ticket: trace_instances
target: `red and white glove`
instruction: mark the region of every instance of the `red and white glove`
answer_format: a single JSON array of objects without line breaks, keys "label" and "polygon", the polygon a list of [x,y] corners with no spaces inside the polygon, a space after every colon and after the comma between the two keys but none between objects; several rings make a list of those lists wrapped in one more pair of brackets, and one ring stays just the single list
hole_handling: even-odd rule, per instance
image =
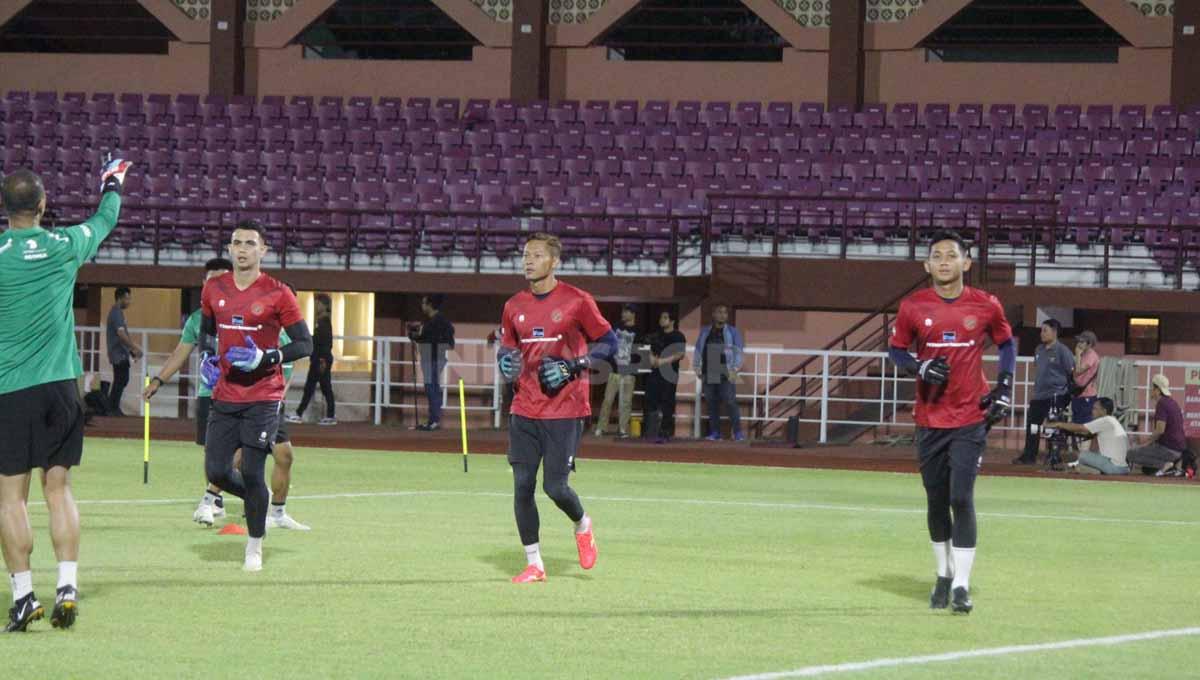
[{"label": "red and white glove", "polygon": [[132,166],[132,162],[121,159],[112,159],[107,162],[102,171],[101,178],[101,194],[111,191],[120,193],[124,182],[126,173]]}]

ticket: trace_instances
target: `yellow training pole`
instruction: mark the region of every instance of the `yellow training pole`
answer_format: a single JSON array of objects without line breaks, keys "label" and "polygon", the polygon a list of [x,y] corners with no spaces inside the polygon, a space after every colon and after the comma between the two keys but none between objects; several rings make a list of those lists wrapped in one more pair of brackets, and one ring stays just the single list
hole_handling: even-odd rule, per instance
[{"label": "yellow training pole", "polygon": [[[144,412],[144,455],[143,478],[143,483],[148,485],[148,481],[150,458],[150,401],[145,399],[143,408]],[[145,386],[148,387],[150,383],[150,376],[145,376]]]},{"label": "yellow training pole", "polygon": [[462,438],[463,463],[464,473],[468,472],[468,448],[467,427],[465,397],[465,387],[463,379],[460,378],[459,383],[460,413],[460,419]]}]

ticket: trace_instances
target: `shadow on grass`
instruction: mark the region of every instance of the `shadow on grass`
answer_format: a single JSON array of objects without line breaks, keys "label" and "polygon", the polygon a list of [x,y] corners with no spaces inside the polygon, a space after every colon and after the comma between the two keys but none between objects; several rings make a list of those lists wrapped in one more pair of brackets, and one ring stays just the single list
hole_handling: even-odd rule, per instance
[{"label": "shadow on grass", "polygon": [[[494,567],[498,571],[511,577],[520,573],[526,567],[526,562],[522,558],[520,551],[506,549],[479,557],[481,561]],[[542,556],[548,579],[570,578],[585,581],[592,581],[593,577],[589,574],[583,573],[576,560],[553,557]]]},{"label": "shadow on grass", "polygon": [[[222,541],[189,545],[190,550],[198,555],[201,560],[208,562],[218,562],[240,564],[245,560],[245,539],[235,541]],[[291,549],[264,545],[263,553],[264,565],[269,565],[272,555],[285,554],[295,552]]]},{"label": "shadow on grass", "polygon": [[[934,581],[932,576],[927,580],[918,579],[910,575],[886,574],[869,579],[859,580],[857,584],[888,593],[904,598],[918,601],[928,604]],[[973,586],[971,590],[972,595],[976,595],[982,592],[978,588]]]}]

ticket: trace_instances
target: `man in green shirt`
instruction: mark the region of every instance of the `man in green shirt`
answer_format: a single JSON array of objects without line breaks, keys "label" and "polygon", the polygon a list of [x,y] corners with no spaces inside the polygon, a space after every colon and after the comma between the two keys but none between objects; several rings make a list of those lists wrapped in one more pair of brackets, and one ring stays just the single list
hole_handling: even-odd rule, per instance
[{"label": "man in green shirt", "polygon": [[49,511],[52,542],[59,569],[58,587],[51,621],[54,627],[69,628],[77,617],[77,565],[80,535],[79,516],[70,485],[70,468],[80,464],[83,445],[83,412],[75,383],[83,370],[75,339],[73,300],[78,269],[95,255],[103,241],[116,226],[121,206],[120,190],[131,163],[118,159],[107,163],[101,173],[101,200],[98,212],[82,224],[64,229],[46,230],[40,224],[47,207],[42,179],[29,170],[18,170],[0,181],[0,201],[8,218],[8,230],[0,236],[0,476],[0,542],[12,585],[14,605],[10,610],[4,632],[24,631],[31,622],[43,618],[44,609],[34,594],[30,566],[33,538],[27,510],[28,494],[33,468],[40,468],[43,491]]},{"label": "man in green shirt", "polygon": [[[272,500],[266,523],[266,527],[306,531],[311,528],[295,520],[285,512],[294,454],[289,435],[281,422],[270,452],[275,460],[271,483]],[[199,308],[189,316],[182,330],[180,341],[158,374],[152,378],[142,394],[147,401],[185,365],[194,347],[199,343],[201,312]],[[210,483],[193,516],[193,521],[211,528],[215,520],[225,516],[221,489]],[[203,380],[197,380],[197,415],[196,444],[205,446],[208,420],[212,402],[211,390],[205,386]],[[233,270],[233,264],[226,258],[213,258],[205,264],[205,281]],[[282,368],[285,381],[290,386],[294,364],[284,364]],[[280,347],[288,345],[290,341],[285,330],[280,333]]]}]

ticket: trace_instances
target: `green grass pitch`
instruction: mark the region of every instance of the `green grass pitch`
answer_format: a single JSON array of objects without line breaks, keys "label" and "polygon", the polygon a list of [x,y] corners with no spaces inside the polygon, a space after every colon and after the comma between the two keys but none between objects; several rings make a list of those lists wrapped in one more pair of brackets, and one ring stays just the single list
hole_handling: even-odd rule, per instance
[{"label": "green grass pitch", "polygon": [[[933,569],[920,482],[916,475],[582,460],[572,482],[595,521],[600,559],[592,572],[579,569],[569,521],[539,492],[543,549],[549,581],[516,587],[508,580],[525,565],[511,510],[511,477],[503,456],[473,456],[469,475],[455,456],[298,448],[289,512],[314,528],[309,533],[270,532],[265,542],[265,572],[245,575],[240,568],[245,539],[200,528],[189,519],[202,487],[201,451],[188,444],[155,443],[150,486],[141,485],[141,441],[91,440],[73,480],[83,520],[80,620],[68,633],[38,621],[27,635],[0,636],[0,653],[20,677],[182,677],[715,678],[837,664],[1200,626],[1196,566],[1200,561],[1196,491],[1191,485],[1112,484],[1060,479],[980,478],[977,488],[981,540],[972,581],[976,612],[963,618],[927,609]],[[1195,636],[1057,651],[1032,652],[835,674],[851,678],[1193,678]],[[55,572],[44,505],[34,490],[34,584],[44,603],[53,599]]]}]

